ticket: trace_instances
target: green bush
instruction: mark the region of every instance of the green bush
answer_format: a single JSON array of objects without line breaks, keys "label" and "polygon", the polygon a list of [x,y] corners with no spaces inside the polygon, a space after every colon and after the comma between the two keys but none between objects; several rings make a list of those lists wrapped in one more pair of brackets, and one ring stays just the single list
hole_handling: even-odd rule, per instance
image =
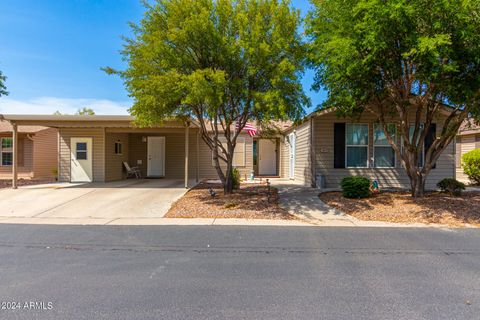
[{"label": "green bush", "polygon": [[437,183],[437,185],[443,192],[447,192],[451,194],[456,196],[460,195],[463,190],[465,189],[465,185],[461,182],[453,178],[445,178],[443,179]]},{"label": "green bush", "polygon": [[370,180],[362,176],[353,176],[349,177],[342,178],[341,184],[342,192],[344,197],[349,198],[365,198],[370,196],[371,192],[370,187],[371,183]]},{"label": "green bush", "polygon": [[465,173],[469,178],[470,180],[476,184],[480,184],[480,149],[476,149],[464,154],[462,157],[462,166]]},{"label": "green bush", "polygon": [[232,173],[232,179],[233,189],[239,189],[240,187],[240,173],[238,169],[237,168],[233,168]]}]

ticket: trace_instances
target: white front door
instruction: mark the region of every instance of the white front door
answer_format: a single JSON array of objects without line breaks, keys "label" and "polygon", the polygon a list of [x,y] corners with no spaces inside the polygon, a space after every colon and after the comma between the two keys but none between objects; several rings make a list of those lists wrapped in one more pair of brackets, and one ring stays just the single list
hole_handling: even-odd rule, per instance
[{"label": "white front door", "polygon": [[152,177],[161,177],[165,176],[165,137],[150,136],[152,137],[148,137],[147,150],[147,176]]},{"label": "white front door", "polygon": [[295,150],[296,138],[295,133],[291,133],[290,135],[289,133],[289,177],[290,179],[294,179],[295,177]]},{"label": "white front door", "polygon": [[71,182],[89,182],[93,181],[93,177],[92,170],[93,165],[92,156],[93,156],[92,149],[92,138],[78,138],[74,137],[76,138],[71,138],[70,144],[71,154],[71,176],[70,178]]},{"label": "white front door", "polygon": [[259,175],[268,175],[272,176],[277,175],[277,161],[276,142],[275,140],[265,139],[259,139],[259,166],[258,171]]}]

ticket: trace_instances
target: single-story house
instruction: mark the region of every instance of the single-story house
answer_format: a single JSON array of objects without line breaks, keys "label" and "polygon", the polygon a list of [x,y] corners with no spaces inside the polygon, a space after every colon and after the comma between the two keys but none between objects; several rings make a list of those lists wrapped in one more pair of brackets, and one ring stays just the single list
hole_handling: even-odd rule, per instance
[{"label": "single-story house", "polygon": [[[186,187],[189,179],[217,178],[210,150],[201,138],[199,127],[194,120],[186,122],[167,120],[155,127],[139,128],[133,124],[134,117],[126,116],[0,115],[6,120],[17,125],[39,125],[58,129],[59,142],[59,180],[72,182],[83,181],[112,181],[126,178],[123,162],[139,168],[143,177],[185,179]],[[283,124],[277,126],[278,132],[251,137],[245,132],[239,136],[234,158],[234,166],[238,168],[243,178],[247,178],[253,173],[257,176],[290,178],[301,185],[337,188],[342,178],[351,175],[363,175],[379,181],[381,188],[409,188],[409,180],[405,171],[377,125],[375,116],[367,112],[358,119],[346,119],[337,117],[335,111],[329,109],[310,114],[303,122],[297,125]],[[438,160],[427,181],[427,188],[436,188],[436,183],[443,178],[455,176],[455,148],[452,143]],[[439,113],[429,131],[428,140],[432,141],[433,137],[440,132],[446,115]],[[396,131],[395,119],[392,119],[392,133]]]},{"label": "single-story house", "polygon": [[[58,160],[58,154],[57,150],[58,142],[58,134],[57,129],[33,125],[35,126],[22,126],[18,128],[18,177],[24,179],[49,179],[55,177]],[[12,179],[13,149],[12,125],[6,121],[0,121],[0,179]]]},{"label": "single-story house", "polygon": [[[354,175],[361,175],[378,181],[381,188],[410,188],[410,182],[405,170],[386,139],[374,113],[366,111],[357,119],[339,118],[333,108],[311,113],[301,124],[284,131],[285,139],[284,148],[290,151],[285,153],[289,158],[284,161],[284,176],[294,179],[306,185],[329,188],[338,188],[342,178]],[[428,176],[426,184],[426,189],[436,189],[436,183],[444,177],[455,177],[455,161],[454,152],[455,148],[452,143],[443,152]],[[435,118],[426,139],[427,146],[441,132],[443,123],[448,113],[442,110]],[[398,119],[391,119],[389,126],[399,143],[401,143],[400,135],[396,134]],[[411,117],[413,133],[414,114],[412,112]],[[423,162],[424,153],[420,161]]]},{"label": "single-story house", "polygon": [[456,179],[465,183],[469,183],[470,181],[468,177],[464,172],[461,163],[461,157],[466,153],[470,151],[475,149],[480,148],[480,126],[476,124],[473,121],[469,120],[463,123],[459,130],[456,140]]},{"label": "single-story house", "polygon": [[[67,115],[0,115],[5,120],[19,127],[28,126],[43,126],[55,129],[58,133],[58,180],[65,182],[106,182],[124,179],[126,175],[124,161],[131,167],[138,167],[143,177],[154,178],[161,177],[173,179],[185,179],[186,186],[189,179],[219,179],[213,164],[212,152],[201,138],[199,126],[195,121],[184,122],[176,120],[167,120],[155,127],[139,128],[133,124],[134,116],[107,116],[99,115],[89,116]],[[252,137],[245,132],[238,137],[234,158],[234,166],[238,168],[243,178],[247,178],[252,174],[267,177],[279,177],[283,171],[280,153],[280,145],[283,141],[280,135],[271,134],[267,137],[261,135]],[[18,134],[19,142],[22,134]]]}]

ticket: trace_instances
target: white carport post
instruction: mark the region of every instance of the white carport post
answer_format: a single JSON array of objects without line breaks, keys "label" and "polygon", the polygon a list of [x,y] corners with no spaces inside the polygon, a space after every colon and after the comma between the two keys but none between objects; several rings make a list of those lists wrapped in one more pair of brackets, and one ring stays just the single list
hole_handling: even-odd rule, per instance
[{"label": "white carport post", "polygon": [[18,185],[17,186],[18,176],[17,166],[18,162],[18,131],[17,124],[13,122],[11,123],[12,127],[12,157],[12,187],[13,189],[17,189]]},{"label": "white carport post", "polygon": [[189,128],[190,124],[187,120],[185,130],[185,188],[188,188],[188,176],[189,158]]}]

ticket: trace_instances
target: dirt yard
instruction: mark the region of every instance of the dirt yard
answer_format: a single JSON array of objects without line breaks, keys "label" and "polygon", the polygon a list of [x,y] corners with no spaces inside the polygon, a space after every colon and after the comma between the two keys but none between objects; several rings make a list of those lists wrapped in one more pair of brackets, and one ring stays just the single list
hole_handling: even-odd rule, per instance
[{"label": "dirt yard", "polygon": [[[165,216],[169,218],[234,218],[257,219],[284,219],[291,220],[296,218],[278,205],[278,192],[276,188],[271,187],[270,196],[266,184],[246,185],[242,184],[241,188],[230,195],[224,195],[221,185],[211,183],[203,182],[189,191],[181,198],[175,202]],[[210,188],[216,193],[215,198],[210,195]]]},{"label": "dirt yard", "polygon": [[467,226],[468,224],[480,227],[480,193],[476,192],[465,192],[459,197],[454,197],[447,194],[438,192],[430,193],[423,199],[413,199],[409,193],[401,192],[386,192],[363,199],[350,199],[344,198],[340,192],[330,192],[320,194],[320,199],[329,205],[361,220],[380,221],[415,223],[436,223],[459,227]]}]

